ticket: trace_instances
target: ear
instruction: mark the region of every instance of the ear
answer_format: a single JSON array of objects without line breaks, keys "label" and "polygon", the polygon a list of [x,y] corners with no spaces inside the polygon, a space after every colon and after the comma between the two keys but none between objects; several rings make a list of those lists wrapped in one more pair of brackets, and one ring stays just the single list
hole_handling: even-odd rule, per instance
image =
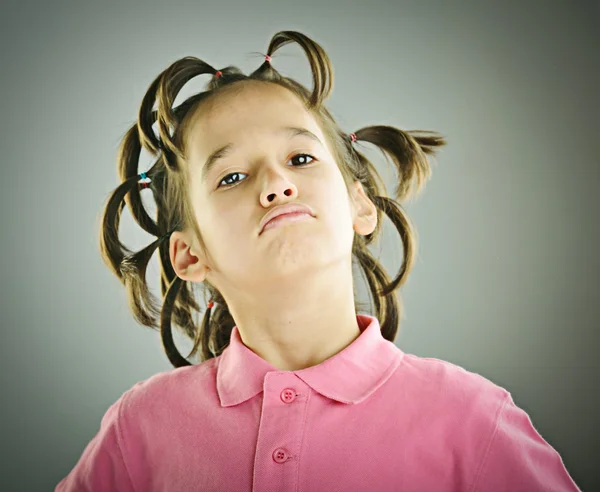
[{"label": "ear", "polygon": [[169,254],[173,268],[178,277],[186,281],[199,282],[203,282],[207,275],[208,269],[204,256],[194,240],[191,231],[175,231],[170,235]]},{"label": "ear", "polygon": [[372,233],[377,225],[377,209],[374,203],[369,199],[364,190],[361,182],[357,180],[353,184],[351,188],[352,194],[353,212],[354,210],[353,222],[354,230],[359,234],[364,236]]}]

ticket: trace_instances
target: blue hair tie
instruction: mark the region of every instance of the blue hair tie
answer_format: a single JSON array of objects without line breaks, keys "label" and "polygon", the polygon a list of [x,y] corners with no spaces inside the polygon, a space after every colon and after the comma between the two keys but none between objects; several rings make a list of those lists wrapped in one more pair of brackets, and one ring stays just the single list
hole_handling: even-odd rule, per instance
[{"label": "blue hair tie", "polygon": [[139,175],[140,179],[145,179],[147,178],[147,174],[145,172],[143,173],[142,173]]}]

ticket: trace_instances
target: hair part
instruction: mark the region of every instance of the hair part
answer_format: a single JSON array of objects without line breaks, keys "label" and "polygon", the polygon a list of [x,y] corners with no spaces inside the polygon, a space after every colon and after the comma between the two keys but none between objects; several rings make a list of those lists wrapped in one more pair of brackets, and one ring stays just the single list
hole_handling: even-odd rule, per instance
[{"label": "hair part", "polygon": [[[417,235],[407,214],[399,203],[417,195],[432,174],[428,158],[447,142],[436,132],[417,130],[406,131],[386,125],[368,126],[354,132],[356,139],[377,146],[393,162],[399,177],[393,199],[387,196],[382,180],[373,164],[355,148],[350,138],[341,130],[324,104],[333,89],[333,69],[328,56],[319,44],[297,31],[280,31],[273,36],[267,50],[268,58],[288,43],[296,42],[304,51],[310,64],[313,82],[312,92],[293,79],[280,75],[267,59],[251,75],[244,75],[237,67],[229,66],[220,70],[221,76],[211,78],[206,91],[194,95],[175,108],[173,104],[182,87],[191,79],[202,74],[216,74],[217,70],[197,57],[185,57],[173,63],[151,83],[141,103],[136,123],[126,132],[119,147],[117,166],[121,183],[110,195],[103,210],[99,240],[102,259],[126,288],[129,306],[137,323],[159,330],[165,353],[175,368],[192,364],[186,359],[198,353],[201,362],[220,355],[228,345],[235,322],[222,295],[207,279],[203,282],[216,306],[206,310],[200,327],[193,319],[193,312],[201,312],[193,291],[193,283],[184,281],[175,274],[169,255],[169,234],[175,230],[193,229],[204,248],[188,194],[188,166],[182,165],[186,160],[186,135],[197,114],[209,104],[218,104],[219,95],[242,88],[242,82],[255,81],[279,85],[293,92],[303,103],[322,129],[348,189],[354,181],[360,181],[367,195],[377,208],[377,226],[371,235],[363,236],[355,233],[352,252],[366,278],[383,337],[393,343],[398,332],[402,305],[396,290],[406,282],[416,257]],[[403,246],[403,260],[397,276],[392,280],[367,247],[380,237],[384,212],[399,233]],[[125,204],[142,229],[158,238],[135,254],[119,240],[119,223]],[[164,303],[161,310],[158,300],[148,289],[146,270],[151,257],[158,248],[161,271],[160,285]],[[171,328],[173,323],[194,343],[187,357],[181,356],[174,343]],[[150,186],[140,182],[139,160],[142,147],[157,158],[146,173],[151,180]],[[155,222],[143,206],[140,191],[146,187],[151,189],[157,205]],[[355,293],[355,306],[358,311],[366,307],[357,302]],[[158,137],[152,129],[157,122]]]}]

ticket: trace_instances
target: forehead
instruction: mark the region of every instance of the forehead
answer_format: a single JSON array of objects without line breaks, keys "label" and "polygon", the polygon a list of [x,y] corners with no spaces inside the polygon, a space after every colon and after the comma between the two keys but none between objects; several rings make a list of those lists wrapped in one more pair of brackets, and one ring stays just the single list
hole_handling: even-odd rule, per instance
[{"label": "forehead", "polygon": [[187,140],[190,160],[202,163],[213,150],[229,142],[234,142],[237,148],[249,145],[261,138],[268,138],[279,128],[287,126],[303,127],[313,132],[323,141],[323,135],[315,119],[296,95],[279,85],[250,81],[241,86],[217,95],[214,99],[207,100],[198,109],[188,130]]}]

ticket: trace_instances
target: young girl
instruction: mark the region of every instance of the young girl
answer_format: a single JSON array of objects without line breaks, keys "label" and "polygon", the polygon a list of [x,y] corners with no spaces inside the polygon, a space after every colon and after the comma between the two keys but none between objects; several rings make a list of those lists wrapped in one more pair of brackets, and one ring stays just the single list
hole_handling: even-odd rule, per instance
[{"label": "young girl", "polygon": [[[194,56],[173,63],[153,81],[141,104],[137,122],[125,135],[119,153],[121,183],[107,202],[100,239],[102,257],[126,288],[133,315],[142,324],[160,330],[165,352],[175,369],[154,375],[125,392],[105,413],[98,432],[85,449],[75,467],[56,487],[56,491],[182,492],[199,491],[456,491],[578,491],[557,452],[538,434],[527,414],[515,405],[509,392],[484,378],[445,361],[406,354],[394,344],[402,311],[395,291],[406,282],[416,256],[416,235],[400,203],[421,189],[431,172],[428,157],[447,142],[434,132],[406,131],[388,126],[370,126],[348,134],[340,129],[324,105],[333,87],[333,69],[323,47],[299,32],[281,31],[272,38],[263,64],[248,77],[232,66],[218,71]],[[383,213],[393,222],[403,243],[403,262],[398,274],[392,281],[367,247],[381,234]],[[312,92],[276,71],[270,58],[282,45],[296,41],[308,56],[313,78]],[[356,148],[358,140],[378,146],[396,166],[399,178],[394,199],[388,197],[373,164]],[[119,241],[119,218],[126,203],[140,227],[159,238],[134,255]],[[352,271],[354,256],[366,276],[376,315],[358,314]],[[161,265],[162,309],[150,293],[145,278],[148,262],[158,248]],[[172,108],[173,103],[185,83],[200,74],[214,74],[207,90]],[[201,283],[211,296],[200,327],[192,315],[200,309],[193,288]],[[171,330],[172,323],[195,342],[185,358],[175,347]],[[142,146],[157,157],[151,169],[140,174],[138,162]],[[141,191],[157,200],[156,221],[149,216],[142,204]],[[187,361],[196,354],[198,364]]]}]

